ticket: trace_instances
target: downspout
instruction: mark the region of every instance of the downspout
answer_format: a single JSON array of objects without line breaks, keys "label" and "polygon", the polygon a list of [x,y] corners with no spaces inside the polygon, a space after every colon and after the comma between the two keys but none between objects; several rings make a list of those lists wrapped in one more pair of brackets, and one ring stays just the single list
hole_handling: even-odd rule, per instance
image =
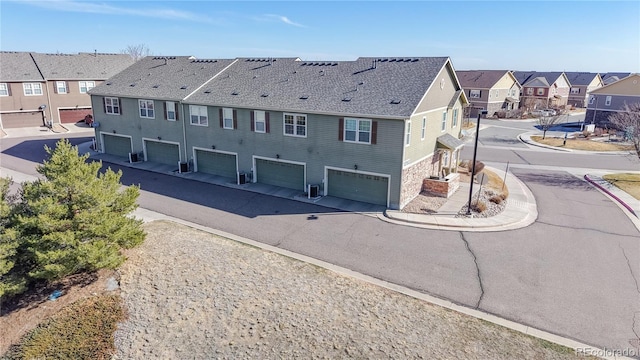
[{"label": "downspout", "polygon": [[[51,123],[53,127],[53,114],[50,96],[50,93],[48,87],[48,81],[45,77],[40,68],[32,53],[29,53],[30,56],[33,62],[41,76],[44,82],[46,92],[47,96],[47,106],[50,110],[49,111],[49,118],[51,122]],[[46,109],[44,112],[46,116]],[[42,124],[46,126],[48,124]]]}]

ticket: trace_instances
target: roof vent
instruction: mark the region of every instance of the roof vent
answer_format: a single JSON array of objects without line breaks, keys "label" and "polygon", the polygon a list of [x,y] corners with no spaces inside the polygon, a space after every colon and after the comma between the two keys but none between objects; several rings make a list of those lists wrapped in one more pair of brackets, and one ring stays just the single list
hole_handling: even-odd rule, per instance
[{"label": "roof vent", "polygon": [[344,102],[350,102],[352,98],[350,97],[345,97],[341,100]]},{"label": "roof vent", "polygon": [[179,88],[183,90],[187,89],[187,87],[188,86],[184,85]]},{"label": "roof vent", "polygon": [[106,85],[112,85],[112,83],[111,82],[107,82]]},{"label": "roof vent", "polygon": [[261,97],[265,97],[265,98],[269,96],[269,94],[265,93],[261,94]]},{"label": "roof vent", "polygon": [[153,88],[159,88],[159,85],[153,85]]},{"label": "roof vent", "polygon": [[390,104],[400,104],[401,102],[401,100],[397,99],[392,99],[390,102]]},{"label": "roof vent", "polygon": [[128,86],[133,87],[137,86],[136,85],[135,83],[132,83]]},{"label": "roof vent", "polygon": [[209,94],[212,92],[210,91],[212,90],[208,89],[204,91],[204,93]]},{"label": "roof vent", "polygon": [[303,95],[298,98],[302,100],[306,100],[310,97],[307,95]]},{"label": "roof vent", "polygon": [[233,96],[240,94],[236,91],[234,91],[230,94],[233,95],[235,95]]}]

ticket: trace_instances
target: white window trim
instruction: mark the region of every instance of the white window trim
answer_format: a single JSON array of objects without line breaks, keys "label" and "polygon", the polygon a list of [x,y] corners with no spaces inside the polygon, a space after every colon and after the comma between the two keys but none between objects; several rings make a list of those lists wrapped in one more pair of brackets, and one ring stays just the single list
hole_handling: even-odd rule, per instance
[{"label": "white window trim", "polygon": [[610,106],[612,101],[612,96],[606,96],[605,101],[605,106]]},{"label": "white window trim", "polygon": [[[308,118],[306,114],[292,113],[284,113],[283,116],[283,135],[286,136],[305,138],[307,137],[307,132]],[[297,121],[296,117],[298,116],[303,116],[305,119],[305,126],[304,124],[305,134],[303,135],[299,135],[297,134],[297,130],[299,125],[297,125]],[[293,127],[293,134],[287,134],[286,131],[286,120],[285,120],[287,115],[293,116],[294,120]]]},{"label": "white window trim", "polygon": [[426,117],[423,117],[422,120],[421,136],[421,140],[423,140],[425,139],[426,131]]},{"label": "white window trim", "polygon": [[[234,128],[233,113],[233,109],[231,108],[223,108],[223,129],[228,129],[233,130]],[[227,126],[227,120],[230,120],[230,126]]]},{"label": "white window trim", "polygon": [[447,127],[447,120],[448,122],[447,115],[447,111],[443,111],[442,115],[441,124],[441,132],[445,132]]},{"label": "white window trim", "polygon": [[7,83],[0,83],[0,96],[9,96],[9,87]]},{"label": "white window trim", "polygon": [[[165,114],[167,122],[168,121],[173,121],[171,122],[177,121],[177,109],[176,102],[172,101],[165,101],[166,114]],[[171,117],[169,116],[170,112],[173,112],[173,118],[169,118]],[[169,106],[170,104],[173,108],[174,109],[170,110]]]},{"label": "white window trim", "polygon": [[591,97],[590,95],[589,102],[590,105],[594,103],[595,99],[595,96],[592,95]]},{"label": "white window trim", "polygon": [[[151,119],[155,119],[155,113],[156,113],[155,109],[155,105],[153,100],[140,99],[138,100],[139,104],[139,116],[142,118]],[[151,111],[153,112],[153,116],[149,116],[149,106],[148,108],[149,103],[151,103],[152,107]],[[145,111],[147,115],[143,116],[141,113],[142,110],[146,110]],[[145,107],[143,109],[143,105],[144,103]]]},{"label": "white window trim", "polygon": [[[23,83],[23,87],[24,95],[27,96],[41,96],[43,95],[42,88],[42,84],[40,83]],[[35,86],[36,84],[39,89],[40,93],[38,94],[35,93]],[[27,94],[27,87],[31,93],[32,94]]]},{"label": "white window trim", "polygon": [[[115,97],[104,97],[103,101],[104,101],[105,110],[105,114],[110,115],[119,115],[121,114],[120,107],[121,107],[120,103],[119,98]],[[107,105],[107,99],[110,99],[112,104],[111,105]],[[114,99],[117,105],[114,106]],[[119,109],[117,110],[119,111],[115,112],[115,108]],[[111,107],[111,111],[109,111],[109,106]]]},{"label": "white window trim", "polygon": [[474,89],[470,90],[470,94],[469,97],[474,99],[481,98],[481,90],[477,90]]},{"label": "white window trim", "polygon": [[459,110],[458,108],[454,108],[453,110],[452,121],[452,128],[453,128],[457,127],[458,121]]},{"label": "white window trim", "polygon": [[[255,110],[254,113],[254,125],[253,123],[254,132],[261,133],[266,133],[266,113],[265,111]],[[263,129],[262,131],[258,130],[258,123],[262,123],[263,125]]]},{"label": "white window trim", "polygon": [[544,88],[536,88],[536,95],[539,96],[543,96],[544,94]]},{"label": "white window trim", "polygon": [[[59,94],[66,94],[68,93],[67,89],[67,85],[66,81],[56,81],[55,84],[56,88],[56,92]],[[62,88],[62,92],[61,90]],[[63,86],[60,86],[61,85]]]},{"label": "white window trim", "polygon": [[[190,124],[194,126],[201,126],[208,127],[208,110],[207,106],[197,105],[189,105],[189,112]],[[192,117],[193,115],[197,115],[198,117],[198,123],[194,122]],[[206,124],[202,124],[200,119],[201,117],[205,117]],[[204,115],[200,115],[200,111],[204,109]],[[198,114],[194,114],[194,110],[199,110],[195,112],[199,113]]]},{"label": "white window trim", "polygon": [[[88,92],[90,90],[95,87],[95,82],[93,81],[80,81],[79,84],[79,92],[84,94]],[[85,89],[83,92],[83,86]],[[88,85],[91,84],[91,86]],[[83,85],[84,83],[84,86]]]},{"label": "white window trim", "polygon": [[[371,144],[373,125],[372,119],[345,118],[344,118],[343,141],[350,143],[367,144]],[[369,129],[368,133],[369,135],[369,139],[367,142],[363,141],[359,141],[361,131],[360,130],[360,122],[369,122]],[[346,126],[348,120],[356,121],[355,140],[347,140],[347,124]],[[366,131],[362,131],[363,133]]]},{"label": "white window trim", "polygon": [[405,129],[405,147],[410,146],[411,140],[411,120],[407,120],[406,122]]}]

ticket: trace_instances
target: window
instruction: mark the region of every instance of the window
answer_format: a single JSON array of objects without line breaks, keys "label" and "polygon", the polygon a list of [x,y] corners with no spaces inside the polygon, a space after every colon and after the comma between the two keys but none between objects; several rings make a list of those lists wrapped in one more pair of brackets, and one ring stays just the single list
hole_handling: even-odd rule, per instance
[{"label": "window", "polygon": [[445,131],[446,130],[447,118],[447,111],[443,112],[442,117],[441,127],[441,131]]},{"label": "window", "polygon": [[208,122],[207,107],[205,106],[191,105],[189,106],[190,112],[190,121],[192,125],[208,126]]},{"label": "window", "polygon": [[452,127],[456,127],[458,122],[458,108],[456,108],[453,110]]},{"label": "window", "polygon": [[234,129],[233,113],[233,109],[229,108],[223,108],[223,128],[226,129]]},{"label": "window", "polygon": [[422,121],[421,136],[421,140],[423,140],[425,139],[426,131],[426,117],[423,117]]},{"label": "window", "polygon": [[119,102],[119,98],[109,97],[105,97],[104,100],[104,104],[105,112],[106,114],[119,115],[121,114]]},{"label": "window", "polygon": [[154,104],[153,100],[139,100],[139,105],[140,117],[144,118],[155,119]]},{"label": "window", "polygon": [[40,83],[25,83],[23,84],[24,94],[25,96],[29,96],[42,95],[42,88]]},{"label": "window", "polygon": [[570,93],[573,94],[579,94],[580,92],[580,88],[573,87],[570,89]]},{"label": "window", "polygon": [[254,130],[255,132],[264,133],[266,132],[266,122],[265,111],[254,111]]},{"label": "window", "polygon": [[516,90],[515,89],[511,89],[510,91],[510,95],[511,97],[515,97],[516,93]]},{"label": "window", "polygon": [[527,88],[527,95],[533,95],[534,93],[534,89],[532,88]]},{"label": "window", "polygon": [[0,83],[0,96],[9,96],[8,86],[7,83]]},{"label": "window", "polygon": [[499,97],[499,90],[495,90],[494,93],[494,97],[497,98]]},{"label": "window", "polygon": [[542,96],[540,95],[544,95],[545,91],[545,89],[543,88],[537,88],[537,95]]},{"label": "window", "polygon": [[406,124],[405,144],[405,146],[409,146],[410,145],[411,135],[411,121],[407,121]]},{"label": "window", "polygon": [[61,94],[66,94],[67,92],[67,85],[65,81],[56,81],[56,93]]},{"label": "window", "polygon": [[167,101],[165,103],[165,118],[169,121],[176,121],[177,119],[176,105],[175,102]]},{"label": "window", "polygon": [[80,93],[86,93],[90,90],[95,87],[95,82],[93,81],[80,81],[79,84]]},{"label": "window", "polygon": [[481,96],[481,91],[479,90],[470,90],[470,98],[480,98]]},{"label": "window", "polygon": [[345,118],[344,135],[344,141],[349,142],[354,142],[370,144],[371,142],[371,120],[365,119],[359,119]]},{"label": "window", "polygon": [[303,137],[306,137],[306,125],[307,121],[306,119],[306,115],[298,114],[292,114],[284,113],[284,135]]},{"label": "window", "polygon": [[605,106],[610,106],[611,104],[612,97],[610,96],[606,96],[605,102]]},{"label": "window", "polygon": [[593,104],[595,100],[595,96],[590,96],[589,100],[589,104]]}]

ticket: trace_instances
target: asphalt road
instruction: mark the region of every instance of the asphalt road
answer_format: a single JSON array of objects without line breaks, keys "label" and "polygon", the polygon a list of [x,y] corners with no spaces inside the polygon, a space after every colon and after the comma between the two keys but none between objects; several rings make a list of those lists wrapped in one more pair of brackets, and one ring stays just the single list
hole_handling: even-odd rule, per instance
[{"label": "asphalt road", "polygon": [[[590,167],[612,169],[633,169],[639,162],[620,156],[585,156],[519,148],[515,150],[507,143],[503,150],[498,145],[482,150],[486,161],[501,162],[505,158],[527,164],[534,168],[512,170],[532,190],[538,203],[539,219],[529,227],[513,231],[482,233],[435,231],[391,224],[370,216],[341,212],[314,205],[191,181],[176,177],[126,168],[122,179],[125,184],[141,184],[140,206],[146,208],[333,263],[365,274],[427,293],[590,344],[611,349],[629,348],[640,331],[640,291],[638,285],[640,257],[639,232],[615,204],[581,180],[561,170],[568,167]],[[22,142],[3,138],[1,166],[34,175],[34,162],[44,158],[42,150],[43,139]],[[536,164],[557,165],[552,171],[536,169]],[[481,141],[487,141],[481,132]]]}]

